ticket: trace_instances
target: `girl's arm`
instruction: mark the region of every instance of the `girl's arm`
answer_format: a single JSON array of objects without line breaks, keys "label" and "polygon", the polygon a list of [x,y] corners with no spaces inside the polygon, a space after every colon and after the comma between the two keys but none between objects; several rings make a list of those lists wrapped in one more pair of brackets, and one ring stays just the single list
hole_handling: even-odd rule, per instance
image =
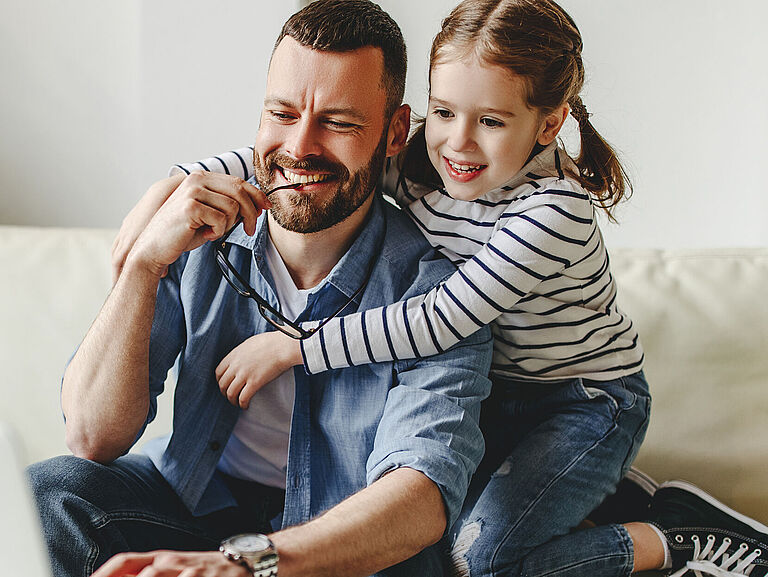
[{"label": "girl's arm", "polygon": [[305,369],[311,373],[360,364],[425,357],[444,351],[509,310],[543,280],[556,274],[580,258],[595,228],[588,195],[579,190],[583,197],[560,205],[548,204],[550,198],[539,190],[540,204],[510,218],[471,259],[467,261],[446,281],[429,292],[397,303],[332,320],[313,336],[301,342]]}]

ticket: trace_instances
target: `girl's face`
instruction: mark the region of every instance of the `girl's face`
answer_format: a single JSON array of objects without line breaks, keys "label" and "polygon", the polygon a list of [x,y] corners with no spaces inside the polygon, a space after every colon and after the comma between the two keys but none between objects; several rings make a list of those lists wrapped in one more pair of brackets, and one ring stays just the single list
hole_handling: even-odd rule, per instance
[{"label": "girl's face", "polygon": [[536,143],[547,145],[554,140],[568,112],[567,106],[563,105],[545,118],[536,110],[528,107],[525,100],[526,81],[501,67],[486,64],[474,58],[442,61],[432,68],[430,79],[431,88],[425,130],[426,144],[429,157],[441,178],[448,194],[455,199],[468,201],[473,200],[510,180],[526,163]]}]

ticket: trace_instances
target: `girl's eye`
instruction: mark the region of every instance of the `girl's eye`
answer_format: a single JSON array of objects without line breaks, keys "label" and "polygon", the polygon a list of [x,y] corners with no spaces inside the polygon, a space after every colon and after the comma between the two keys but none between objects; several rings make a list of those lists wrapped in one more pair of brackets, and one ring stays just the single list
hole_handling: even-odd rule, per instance
[{"label": "girl's eye", "polygon": [[447,119],[452,117],[453,115],[449,110],[437,108],[433,110],[433,114],[437,116],[438,118]]},{"label": "girl's eye", "polygon": [[482,118],[480,122],[485,126],[491,128],[495,128],[502,127],[504,126],[503,122],[496,120],[496,119],[484,117],[485,118]]}]

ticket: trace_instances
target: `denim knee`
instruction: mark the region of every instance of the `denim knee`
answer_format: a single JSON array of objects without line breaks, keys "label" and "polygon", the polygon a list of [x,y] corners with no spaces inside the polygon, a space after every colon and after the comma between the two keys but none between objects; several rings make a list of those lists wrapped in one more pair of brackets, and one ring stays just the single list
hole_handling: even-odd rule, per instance
[{"label": "denim knee", "polygon": [[634,556],[632,540],[624,527],[620,525],[611,525],[576,531],[556,538],[522,555],[517,561],[504,563],[503,567],[494,567],[492,560],[493,544],[487,535],[483,534],[484,524],[482,519],[473,519],[463,523],[449,552],[448,567],[446,573],[452,577],[546,576],[551,577],[565,576],[580,577],[629,577],[632,571]]},{"label": "denim knee", "polygon": [[60,456],[31,465],[27,471],[40,516],[54,574],[69,577],[78,577],[90,574],[96,565],[99,550],[90,533],[94,520],[101,515],[101,510],[90,501],[98,501],[99,488],[108,485],[96,472],[101,465],[87,460],[72,456]]},{"label": "denim knee", "polygon": [[98,481],[96,471],[100,464],[70,455],[56,457],[30,465],[27,470],[31,487],[35,498],[41,510],[49,507],[53,513],[59,509],[66,495],[70,495],[90,501],[90,498],[102,484]]},{"label": "denim knee", "polygon": [[494,575],[491,565],[494,550],[498,545],[499,535],[488,535],[488,528],[482,518],[470,518],[462,522],[450,547],[449,556],[449,563],[450,567],[448,574],[454,577],[490,577]]}]

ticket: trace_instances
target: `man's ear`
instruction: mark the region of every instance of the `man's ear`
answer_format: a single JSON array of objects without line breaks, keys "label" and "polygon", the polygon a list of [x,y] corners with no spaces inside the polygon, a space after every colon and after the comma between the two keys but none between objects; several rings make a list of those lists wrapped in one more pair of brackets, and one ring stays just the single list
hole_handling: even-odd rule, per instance
[{"label": "man's ear", "polygon": [[393,114],[388,127],[386,155],[388,157],[396,155],[404,149],[408,138],[410,127],[411,110],[409,105],[403,104]]},{"label": "man's ear", "polygon": [[556,138],[566,119],[570,110],[568,105],[563,104],[547,115],[543,119],[540,126],[537,141],[540,145],[545,146],[549,145]]}]

